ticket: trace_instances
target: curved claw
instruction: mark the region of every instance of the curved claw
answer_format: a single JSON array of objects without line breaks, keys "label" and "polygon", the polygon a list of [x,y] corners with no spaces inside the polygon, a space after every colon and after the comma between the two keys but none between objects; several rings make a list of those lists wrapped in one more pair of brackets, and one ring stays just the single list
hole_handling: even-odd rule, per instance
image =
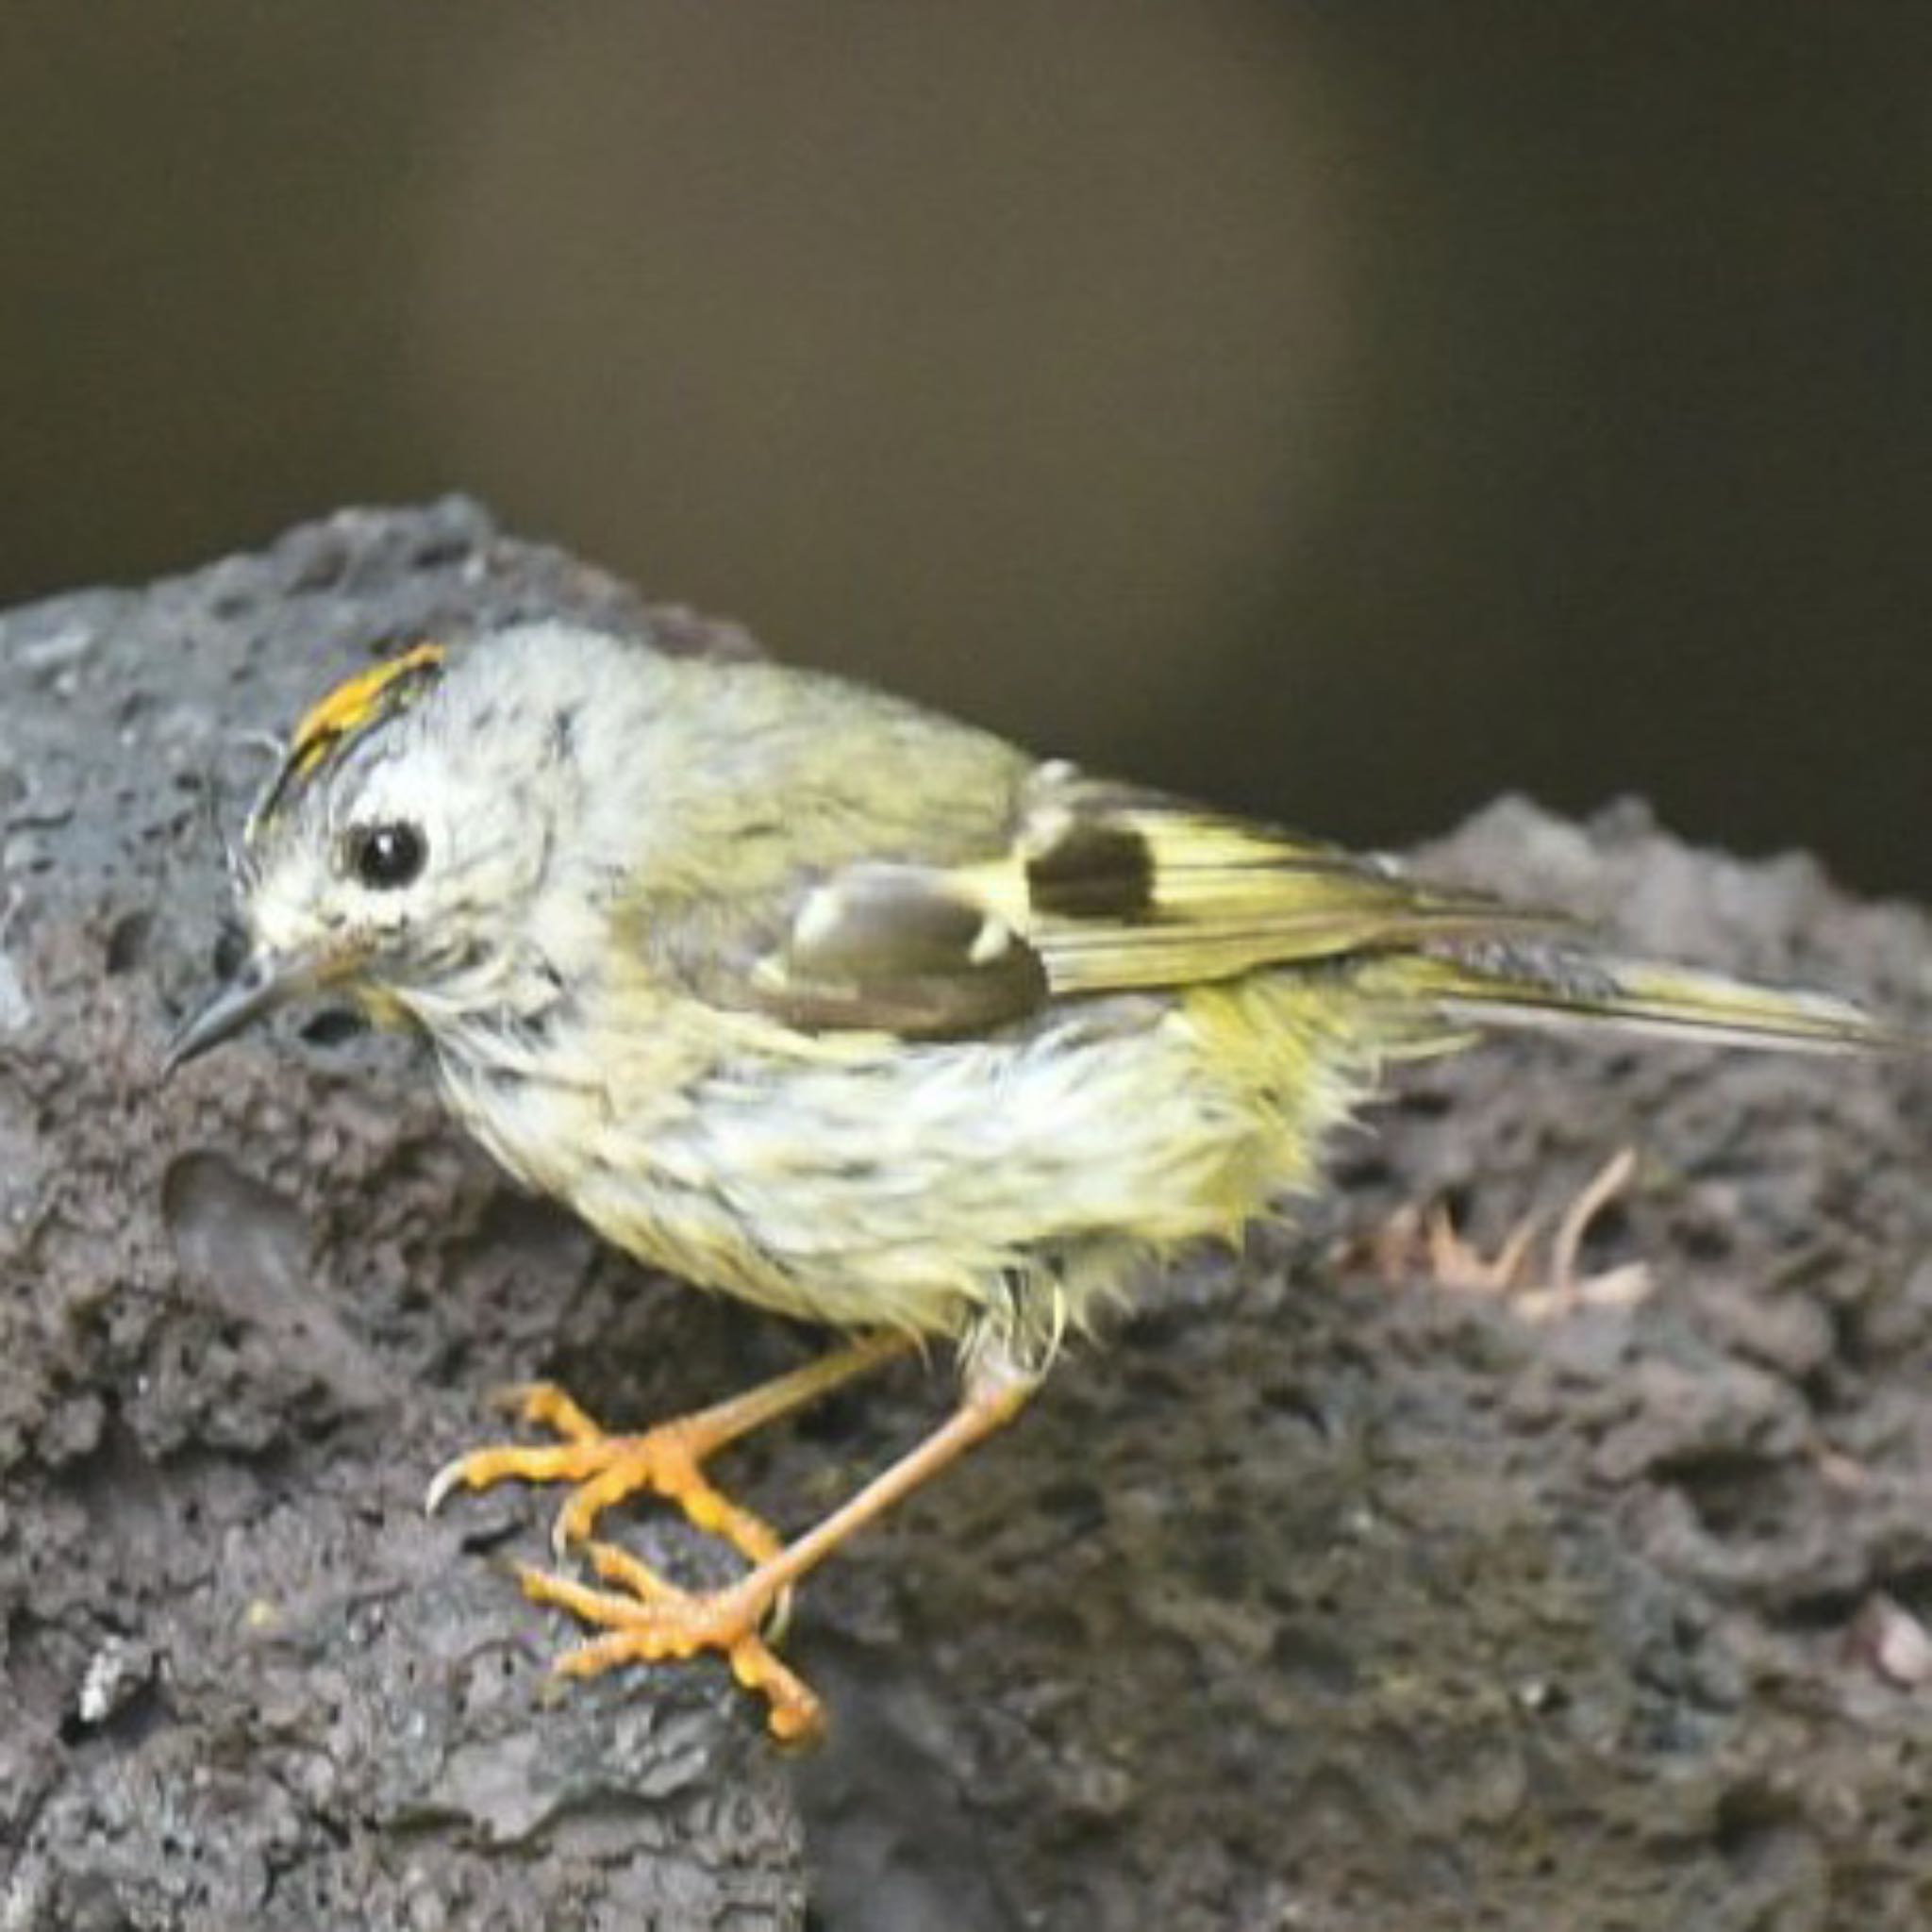
[{"label": "curved claw", "polygon": [[530,1425],[550,1428],[562,1441],[549,1447],[501,1447],[470,1452],[444,1464],[433,1476],[425,1493],[425,1513],[434,1515],[452,1491],[461,1486],[480,1490],[513,1477],[531,1481],[581,1480],[601,1466],[601,1457],[586,1462],[582,1452],[608,1447],[612,1439],[557,1383],[540,1380],[498,1388],[491,1396],[491,1405]]},{"label": "curved claw", "polygon": [[458,1457],[444,1463],[432,1476],[426,1488],[424,1500],[425,1516],[435,1516],[452,1491],[467,1484],[465,1466],[468,1457]]}]

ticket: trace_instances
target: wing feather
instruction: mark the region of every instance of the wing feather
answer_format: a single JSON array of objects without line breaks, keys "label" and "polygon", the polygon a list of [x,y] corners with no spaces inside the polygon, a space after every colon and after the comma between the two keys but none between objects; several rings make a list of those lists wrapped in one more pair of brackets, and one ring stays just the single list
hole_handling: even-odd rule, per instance
[{"label": "wing feather", "polygon": [[759,963],[753,979],[762,1002],[806,1026],[877,1026],[914,1035],[953,1035],[988,1029],[1027,1016],[1055,997],[1164,989],[1354,953],[1507,940],[1570,926],[1560,916],[1511,908],[1483,895],[1420,883],[1391,863],[1145,791],[1090,779],[1060,763],[1040,767],[1023,791],[1004,853],[983,861],[950,868],[861,862],[837,872],[804,900],[781,946]]}]

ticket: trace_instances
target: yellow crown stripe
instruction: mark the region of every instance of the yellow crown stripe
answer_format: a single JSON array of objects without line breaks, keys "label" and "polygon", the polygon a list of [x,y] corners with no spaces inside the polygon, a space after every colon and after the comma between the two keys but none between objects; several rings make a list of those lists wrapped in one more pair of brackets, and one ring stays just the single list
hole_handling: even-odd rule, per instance
[{"label": "yellow crown stripe", "polygon": [[443,645],[425,641],[339,684],[304,715],[295,728],[287,761],[288,772],[294,776],[306,775],[333,747],[391,711],[410,681],[441,665],[446,654]]},{"label": "yellow crown stripe", "polygon": [[301,719],[282,764],[248,819],[243,841],[255,846],[265,827],[284,809],[290,799],[341,745],[405,708],[438,673],[447,654],[444,646],[425,641],[337,685]]}]

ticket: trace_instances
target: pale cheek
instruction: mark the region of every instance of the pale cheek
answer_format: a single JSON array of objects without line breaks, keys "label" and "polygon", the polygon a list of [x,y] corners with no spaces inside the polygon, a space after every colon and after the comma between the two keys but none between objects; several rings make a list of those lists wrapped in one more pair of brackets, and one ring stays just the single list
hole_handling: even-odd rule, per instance
[{"label": "pale cheek", "polygon": [[263,881],[245,911],[256,942],[270,951],[287,955],[325,954],[350,943],[365,941],[382,923],[369,917],[373,909],[356,903],[361,895],[346,891],[341,881],[313,871],[282,873]]},{"label": "pale cheek", "polygon": [[260,890],[247,908],[247,918],[257,942],[271,952],[291,954],[306,950],[313,944],[322,930],[309,898],[276,881]]}]

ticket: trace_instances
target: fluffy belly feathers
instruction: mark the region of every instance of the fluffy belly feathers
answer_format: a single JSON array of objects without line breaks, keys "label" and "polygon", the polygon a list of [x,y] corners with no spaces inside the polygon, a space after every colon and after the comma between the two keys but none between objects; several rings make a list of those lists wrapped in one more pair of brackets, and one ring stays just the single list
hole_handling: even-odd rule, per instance
[{"label": "fluffy belly feathers", "polygon": [[[1333,983],[1319,1001],[1296,976],[1270,974],[1167,999],[1140,996],[1072,1006],[1021,1037],[886,1046],[846,1037],[831,1046],[803,1036],[715,1039],[700,1053],[680,1026],[562,1081],[516,1066],[508,1054],[443,1053],[445,1081],[454,1109],[512,1173],[566,1202],[616,1245],[697,1283],[808,1320],[960,1337],[990,1322],[1021,1356],[1038,1356],[1150,1256],[1193,1239],[1227,1236],[1310,1180],[1320,1139],[1373,1079],[1374,1028],[1337,1028]],[[1228,1028],[1246,1034],[1241,1053],[1226,1052]],[[560,1165],[558,1147],[584,1150]],[[685,1041],[675,1061],[662,1041]]]}]

